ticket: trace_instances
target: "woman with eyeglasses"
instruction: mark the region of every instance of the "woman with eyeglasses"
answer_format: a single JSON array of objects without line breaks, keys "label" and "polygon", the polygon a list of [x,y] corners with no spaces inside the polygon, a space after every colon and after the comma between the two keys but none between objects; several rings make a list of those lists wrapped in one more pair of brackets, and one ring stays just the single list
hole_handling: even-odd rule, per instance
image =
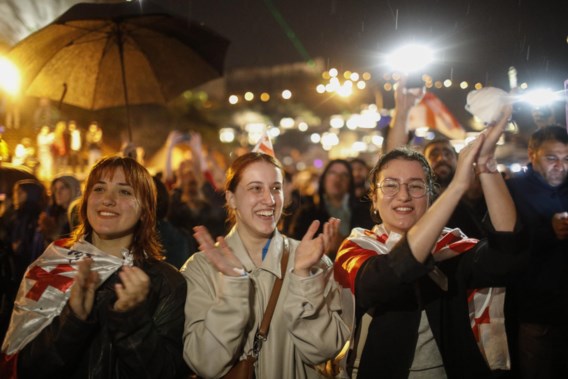
[{"label": "woman with eyeglasses", "polygon": [[[475,289],[505,284],[515,272],[515,258],[522,250],[522,243],[515,226],[517,218],[515,207],[500,173],[492,166],[496,145],[511,112],[508,107],[499,121],[461,151],[455,176],[446,190],[431,204],[436,189],[431,168],[422,154],[405,148],[395,149],[380,158],[370,175],[370,194],[373,216],[379,215],[383,223],[370,230],[355,228],[341,246],[336,259],[335,278],[355,295],[357,327],[348,363],[348,368],[356,378],[495,378],[491,370],[497,363],[507,370],[508,359],[503,320],[494,320],[493,305],[504,300],[489,293],[482,293]],[[445,228],[446,222],[477,173],[488,205],[489,221],[487,225],[489,236],[486,240],[469,239],[458,229]]]}]

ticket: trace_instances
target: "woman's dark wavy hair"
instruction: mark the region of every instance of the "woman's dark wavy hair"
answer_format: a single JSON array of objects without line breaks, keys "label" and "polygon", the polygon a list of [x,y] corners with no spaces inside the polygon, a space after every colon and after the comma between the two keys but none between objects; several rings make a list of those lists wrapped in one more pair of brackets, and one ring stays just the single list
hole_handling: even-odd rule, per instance
[{"label": "woman's dark wavy hair", "polygon": [[[426,179],[426,184],[428,188],[428,196],[430,204],[438,193],[439,187],[435,180],[434,174],[429,164],[424,155],[414,150],[404,147],[400,147],[389,152],[381,156],[369,174],[370,182],[370,186],[368,194],[369,198],[372,198],[378,187],[377,181],[380,174],[384,167],[391,161],[399,159],[418,162],[421,166],[424,172]],[[371,214],[374,221],[379,222],[374,212],[373,206],[371,203]]]},{"label": "woman's dark wavy hair", "polygon": [[26,193],[26,200],[20,205],[19,209],[22,213],[22,211],[35,213],[39,213],[46,207],[47,203],[47,197],[46,190],[44,185],[38,181],[34,179],[23,179],[18,181],[14,184],[13,191],[14,195],[19,189]]},{"label": "woman's dark wavy hair", "polygon": [[81,223],[74,231],[70,244],[75,242],[84,236],[88,238],[92,235],[93,229],[87,218],[87,209],[88,199],[96,183],[106,176],[112,177],[118,168],[122,168],[126,181],[133,189],[141,208],[141,217],[134,229],[132,245],[129,247],[133,254],[135,262],[139,265],[146,260],[163,260],[162,247],[156,229],[156,188],[152,177],[146,169],[134,159],[120,156],[110,156],[101,159],[94,165],[88,176],[79,208],[79,215]]},{"label": "woman's dark wavy hair", "polygon": [[[240,182],[245,169],[252,164],[258,162],[265,162],[270,164],[279,169],[284,177],[285,171],[282,165],[275,157],[263,153],[251,152],[243,155],[234,160],[227,172],[225,183],[225,191],[235,192],[237,186]],[[234,210],[226,203],[225,206],[227,210],[229,228],[233,227],[236,222],[236,215]]]}]

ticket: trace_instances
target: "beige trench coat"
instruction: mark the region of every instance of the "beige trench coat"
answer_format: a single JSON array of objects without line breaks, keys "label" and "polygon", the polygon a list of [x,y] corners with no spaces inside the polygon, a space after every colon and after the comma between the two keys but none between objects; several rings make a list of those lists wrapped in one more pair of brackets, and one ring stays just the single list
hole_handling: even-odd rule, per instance
[{"label": "beige trench coat", "polygon": [[[251,350],[256,330],[261,320],[270,295],[275,278],[281,275],[280,262],[283,249],[283,236],[276,231],[271,241],[268,253],[261,266],[257,268],[249,257],[235,227],[226,238],[227,243],[242,263],[249,276],[229,277],[218,272],[207,260],[203,253],[195,253],[182,268],[182,272],[188,283],[187,299],[185,308],[184,359],[198,375],[204,378],[217,378],[225,374],[238,358],[243,358],[246,352]],[[350,337],[349,327],[342,319],[340,289],[333,277],[333,267],[331,261],[325,256],[312,271],[312,275],[306,278],[299,277],[292,272],[298,241],[290,239],[290,257],[283,285],[270,327],[267,341],[263,345],[256,368],[256,379],[288,379],[319,378],[318,372],[311,367],[334,357]]]}]

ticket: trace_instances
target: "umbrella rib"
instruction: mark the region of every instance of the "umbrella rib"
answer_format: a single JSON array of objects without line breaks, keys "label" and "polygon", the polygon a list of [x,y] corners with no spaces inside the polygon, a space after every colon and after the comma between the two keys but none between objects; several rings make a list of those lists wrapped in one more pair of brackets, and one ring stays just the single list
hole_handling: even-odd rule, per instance
[{"label": "umbrella rib", "polygon": [[[77,45],[87,43],[95,42],[99,40],[103,40],[108,38],[109,33],[101,30],[108,27],[109,23],[104,24],[99,27],[90,29],[91,28],[86,28],[73,25],[65,24],[61,24],[64,26],[69,28],[79,30],[87,32],[76,38],[69,41],[65,46]],[[93,35],[94,38],[88,38],[89,35]],[[82,39],[85,38],[79,42],[77,42],[78,39]],[[96,38],[94,35],[97,35]]]}]

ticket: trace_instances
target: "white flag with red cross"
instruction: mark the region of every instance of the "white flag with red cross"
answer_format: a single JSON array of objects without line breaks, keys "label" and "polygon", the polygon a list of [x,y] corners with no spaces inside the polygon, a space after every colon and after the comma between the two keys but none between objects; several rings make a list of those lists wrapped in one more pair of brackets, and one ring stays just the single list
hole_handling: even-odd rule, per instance
[{"label": "white flag with red cross", "polygon": [[9,327],[2,346],[2,356],[0,362],[0,377],[16,377],[11,370],[11,361],[15,365],[17,353],[31,341],[60,314],[69,299],[72,285],[78,268],[78,262],[88,257],[92,259],[91,270],[98,272],[100,278],[99,286],[123,265],[132,265],[132,256],[125,250],[124,259],[106,254],[91,244],[83,240],[76,243],[69,249],[65,247],[65,240],[60,240],[51,244],[40,257],[29,266],[19,287]]}]

